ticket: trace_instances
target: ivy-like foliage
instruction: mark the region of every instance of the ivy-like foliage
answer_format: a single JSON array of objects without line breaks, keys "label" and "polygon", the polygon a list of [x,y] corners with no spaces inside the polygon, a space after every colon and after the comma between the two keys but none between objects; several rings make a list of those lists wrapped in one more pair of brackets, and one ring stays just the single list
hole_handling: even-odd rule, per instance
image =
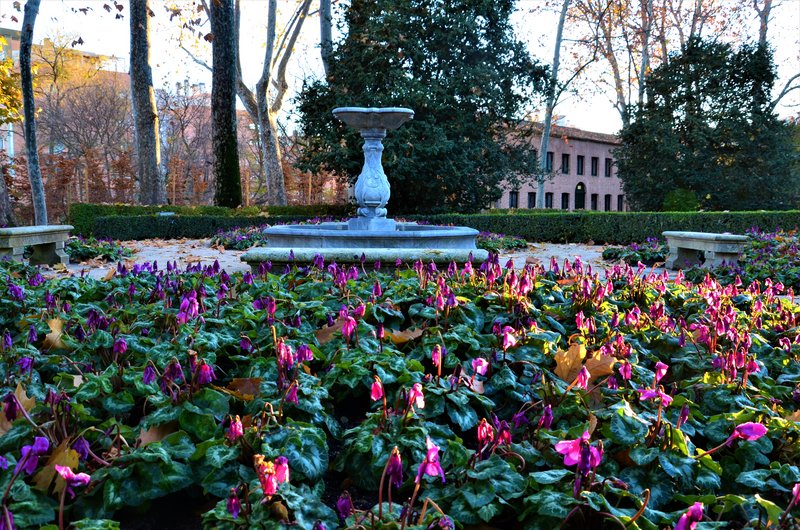
[{"label": "ivy-like foliage", "polygon": [[335,119],[330,111],[341,106],[383,107],[408,107],[415,111],[414,119],[386,137],[383,163],[392,187],[389,211],[403,213],[446,210],[473,211],[483,208],[500,197],[502,180],[517,180],[519,171],[529,172],[534,163],[530,151],[509,134],[533,94],[541,88],[544,69],[529,56],[523,43],[515,39],[509,19],[515,4],[510,0],[449,0],[433,2],[429,0],[355,0],[345,14],[342,40],[334,47],[327,79],[307,83],[298,99],[304,148],[298,166],[307,171],[331,171],[354,180],[363,166],[362,141],[357,132]]}]

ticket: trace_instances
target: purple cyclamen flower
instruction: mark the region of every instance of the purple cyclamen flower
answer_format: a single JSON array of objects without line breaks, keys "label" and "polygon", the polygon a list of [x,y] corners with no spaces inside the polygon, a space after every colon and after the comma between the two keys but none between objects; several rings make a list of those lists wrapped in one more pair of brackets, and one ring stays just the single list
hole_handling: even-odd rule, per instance
[{"label": "purple cyclamen flower", "polygon": [[32,445],[23,446],[21,450],[21,456],[17,463],[15,470],[15,474],[21,470],[26,472],[29,475],[33,474],[38,466],[39,456],[46,454],[49,449],[49,441],[43,437],[35,437],[34,442]]},{"label": "purple cyclamen flower", "polygon": [[403,470],[401,456],[400,457],[399,449],[395,446],[389,458],[386,470],[386,474],[391,484],[398,488],[402,485],[403,479],[402,480]]},{"label": "purple cyclamen flower", "polygon": [[550,429],[553,419],[553,414],[551,405],[546,405],[540,418],[538,422],[538,428]]},{"label": "purple cyclamen flower", "polygon": [[33,366],[33,359],[29,357],[21,357],[16,363],[17,366],[19,366],[21,371],[31,373]]},{"label": "purple cyclamen flower", "polygon": [[30,343],[34,343],[36,342],[38,338],[38,334],[34,326],[30,324],[28,335],[28,342]]},{"label": "purple cyclamen flower", "polygon": [[754,422],[747,422],[736,426],[733,433],[731,435],[726,441],[726,445],[730,445],[737,439],[741,439],[749,441],[756,441],[767,433],[767,427],[760,423]]},{"label": "purple cyclamen flower", "polygon": [[680,518],[674,528],[674,530],[694,530],[699,522],[702,520],[704,511],[703,504],[699,502],[695,502]]},{"label": "purple cyclamen flower", "polygon": [[229,512],[234,519],[237,519],[241,510],[241,505],[238,497],[235,488],[231,488],[231,491],[226,504],[227,511]]},{"label": "purple cyclamen flower", "polygon": [[208,384],[217,379],[216,378],[212,366],[208,364],[202,359],[197,369],[197,379],[199,385]]},{"label": "purple cyclamen flower", "polygon": [[79,456],[81,461],[85,460],[88,458],[90,451],[90,446],[87,440],[83,436],[79,436],[72,445],[72,449],[76,451]]},{"label": "purple cyclamen flower", "polygon": [[337,500],[336,505],[337,511],[341,519],[345,519],[353,512],[354,508],[351,496],[348,491],[344,491]]},{"label": "purple cyclamen flower", "polygon": [[126,353],[128,347],[126,340],[122,337],[117,338],[113,344],[113,353],[116,355],[122,355]]},{"label": "purple cyclamen flower", "polygon": [[11,392],[4,397],[3,402],[3,408],[6,418],[9,422],[13,422],[17,418],[19,406],[16,396]]},{"label": "purple cyclamen flower", "polygon": [[149,384],[155,381],[157,375],[155,369],[149,364],[144,368],[142,379],[144,384]]},{"label": "purple cyclamen flower", "polygon": [[[579,464],[585,459],[584,465],[594,469],[601,463],[603,453],[600,449],[589,445],[590,434],[586,430],[580,438],[573,440],[564,440],[557,443],[555,447],[556,452],[564,455],[564,464],[568,466]],[[584,454],[582,447],[584,445],[589,446],[588,454]]]},{"label": "purple cyclamen flower", "polygon": [[2,349],[4,350],[8,350],[12,348],[13,346],[13,340],[10,333],[7,331],[5,331],[2,338]]},{"label": "purple cyclamen flower", "polygon": [[6,458],[1,456],[0,457],[0,469],[6,470],[7,468],[8,470],[8,462]]},{"label": "purple cyclamen flower", "polygon": [[310,347],[306,344],[301,344],[297,349],[296,354],[296,358],[297,362],[304,362],[313,360],[313,352]]},{"label": "purple cyclamen flower", "polygon": [[295,404],[299,404],[298,391],[298,384],[292,384],[286,394],[285,398],[286,402]]},{"label": "purple cyclamen flower", "polygon": [[419,467],[417,476],[415,480],[418,484],[423,475],[434,476],[440,476],[442,480],[442,483],[445,483],[445,474],[439,462],[439,452],[440,448],[433,443],[429,436],[426,441],[427,452],[425,458]]}]

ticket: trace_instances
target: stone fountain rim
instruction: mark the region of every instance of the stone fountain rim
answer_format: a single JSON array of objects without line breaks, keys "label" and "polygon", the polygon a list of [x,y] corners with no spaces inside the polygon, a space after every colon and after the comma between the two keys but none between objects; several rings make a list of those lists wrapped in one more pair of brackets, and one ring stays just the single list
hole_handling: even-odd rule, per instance
[{"label": "stone fountain rim", "polygon": [[379,114],[398,113],[414,115],[415,113],[412,109],[403,107],[380,107],[382,108],[374,107],[337,107],[331,112],[335,115],[342,113],[349,112],[367,114]]},{"label": "stone fountain rim", "polygon": [[351,230],[347,228],[347,222],[332,222],[315,225],[302,225],[298,224],[286,225],[278,225],[270,227],[265,230],[265,234],[307,236],[321,236],[342,239],[354,239],[362,237],[375,237],[393,239],[403,239],[410,238],[429,239],[443,237],[455,237],[476,236],[480,233],[477,229],[461,226],[425,225],[419,225],[415,223],[397,223],[399,229],[391,231],[361,230]]}]

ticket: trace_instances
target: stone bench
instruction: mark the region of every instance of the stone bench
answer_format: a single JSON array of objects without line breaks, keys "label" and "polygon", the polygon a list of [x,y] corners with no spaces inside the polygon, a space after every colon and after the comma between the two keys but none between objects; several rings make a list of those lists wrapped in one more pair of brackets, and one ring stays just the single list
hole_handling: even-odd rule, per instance
[{"label": "stone bench", "polygon": [[66,265],[70,260],[64,249],[65,243],[73,229],[72,225],[42,225],[20,227],[0,228],[0,259],[7,257],[16,261],[22,261],[25,248],[29,246],[33,247],[33,253],[29,259],[29,263],[33,265],[42,264],[50,265],[60,263]]},{"label": "stone bench", "polygon": [[665,264],[666,268],[675,270],[679,268],[702,264],[699,258],[699,252],[704,252],[705,266],[711,267],[720,265],[724,262],[735,264],[749,237],[742,235],[698,232],[666,231],[662,234],[666,238],[669,251],[669,256]]}]

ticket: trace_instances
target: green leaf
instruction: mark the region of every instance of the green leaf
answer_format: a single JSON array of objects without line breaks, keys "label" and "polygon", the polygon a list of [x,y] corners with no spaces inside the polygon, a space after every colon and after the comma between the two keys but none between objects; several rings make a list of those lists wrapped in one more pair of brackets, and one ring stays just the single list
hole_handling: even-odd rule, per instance
[{"label": "green leaf", "polygon": [[623,446],[634,446],[643,440],[647,433],[649,428],[649,423],[642,419],[634,413],[627,402],[623,401],[616,409],[611,417],[611,439]]},{"label": "green leaf", "polygon": [[780,521],[780,519],[783,514],[784,510],[780,507],[774,503],[762,497],[758,494],[755,494],[755,498],[757,503],[765,510],[768,518],[768,523],[777,525]]},{"label": "green leaf", "polygon": [[535,472],[528,474],[539,484],[553,484],[559,482],[565,477],[574,475],[574,473],[566,469],[553,469],[551,470]]},{"label": "green leaf", "polygon": [[527,506],[531,506],[535,512],[541,515],[548,516],[563,520],[578,502],[572,496],[558,491],[547,489],[536,493],[525,498],[523,503]]},{"label": "green leaf", "polygon": [[221,429],[213,415],[198,411],[194,408],[185,407],[180,413],[178,419],[180,427],[200,440],[213,438]]},{"label": "green leaf", "polygon": [[105,519],[81,519],[83,520],[76,521],[72,523],[72,527],[78,530],[120,530],[120,524],[116,521]]}]

